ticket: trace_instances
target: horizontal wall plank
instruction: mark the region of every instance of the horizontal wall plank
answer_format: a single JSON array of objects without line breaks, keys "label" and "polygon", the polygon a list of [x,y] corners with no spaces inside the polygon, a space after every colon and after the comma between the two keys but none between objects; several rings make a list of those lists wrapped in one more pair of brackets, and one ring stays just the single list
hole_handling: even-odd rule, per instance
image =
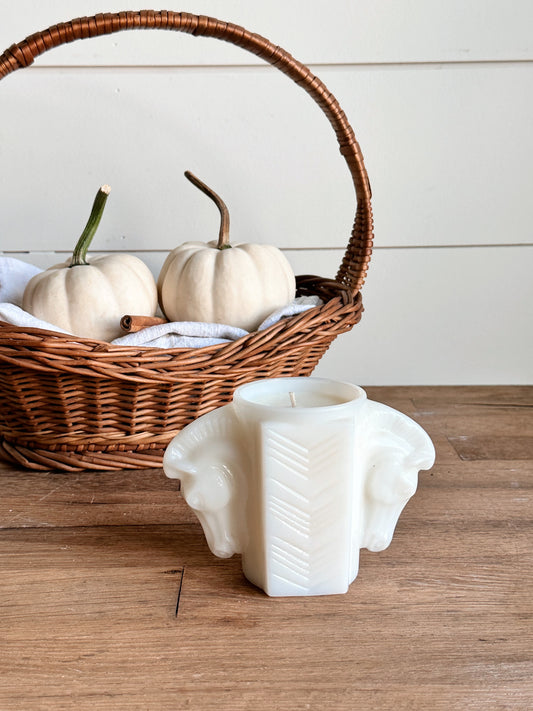
[{"label": "horizontal wall plank", "polygon": [[[365,310],[361,323],[335,341],[316,369],[316,374],[366,385],[408,385],[415,384],[444,385],[533,384],[533,334],[531,322],[533,247],[478,247],[474,248],[379,249],[374,252],[367,281],[363,290]],[[334,276],[342,258],[342,250],[292,250],[285,252],[297,273],[317,273],[325,277]],[[19,254],[24,260],[46,267],[66,255],[42,254]],[[157,275],[166,252],[143,252],[139,254]]]},{"label": "horizontal wall plank", "polygon": [[[317,368],[317,374],[348,380],[366,385],[423,384],[455,385],[533,384],[533,332],[531,325],[533,247],[510,248],[459,248],[396,250],[375,250],[363,294],[365,309],[362,320],[351,332],[336,340]],[[300,267],[308,266],[313,254],[302,252]]]},{"label": "horizontal wall plank", "polygon": [[[187,239],[206,239],[216,236],[218,215],[213,206],[182,177],[189,168],[221,193],[231,210],[233,240],[271,242],[285,248],[345,247],[349,237],[355,205],[352,183],[330,125],[308,96],[274,69],[244,68],[155,70],[136,69],[49,70],[20,72],[0,83],[4,111],[0,128],[0,232],[2,249],[65,250],[78,238],[97,187],[106,181],[114,187],[94,248],[106,249],[167,249]],[[319,74],[341,103],[360,141],[373,189],[377,246],[532,243],[530,197],[533,192],[533,133],[532,64],[490,66],[476,65],[425,68],[324,68]]]},{"label": "horizontal wall plank", "polygon": [[[315,0],[311,3],[302,3],[295,0],[273,0],[267,3],[252,3],[245,0],[189,0],[185,3],[172,1],[165,3],[165,9],[211,15],[220,19],[242,25],[280,45],[306,63],[372,63],[510,60],[532,60],[533,54],[531,28],[533,21],[533,6],[529,0],[493,0],[489,3],[483,0],[417,0],[354,2],[343,0]],[[140,65],[236,64],[257,62],[254,56],[225,43],[182,36],[179,40],[170,32],[125,33],[76,43],[59,48],[39,59],[39,65],[108,65],[119,64]],[[53,24],[104,11],[120,11],[125,9],[122,2],[87,0],[60,0],[53,3],[37,3],[33,0],[20,0],[3,12],[0,28],[0,44],[3,48]]]}]

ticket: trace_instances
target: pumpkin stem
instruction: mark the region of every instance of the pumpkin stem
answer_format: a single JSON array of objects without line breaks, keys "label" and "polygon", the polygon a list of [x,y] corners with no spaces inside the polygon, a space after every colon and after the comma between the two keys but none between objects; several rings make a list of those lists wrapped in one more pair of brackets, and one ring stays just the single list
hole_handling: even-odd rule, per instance
[{"label": "pumpkin stem", "polygon": [[90,215],[86,225],[74,249],[69,267],[88,264],[86,257],[88,249],[101,220],[106,202],[111,189],[109,185],[103,185],[96,194]]},{"label": "pumpkin stem", "polygon": [[231,248],[229,241],[229,229],[230,221],[228,208],[222,199],[211,189],[189,171],[185,171],[184,176],[205,194],[213,200],[219,210],[221,219],[219,233],[217,248],[221,250],[224,249]]}]

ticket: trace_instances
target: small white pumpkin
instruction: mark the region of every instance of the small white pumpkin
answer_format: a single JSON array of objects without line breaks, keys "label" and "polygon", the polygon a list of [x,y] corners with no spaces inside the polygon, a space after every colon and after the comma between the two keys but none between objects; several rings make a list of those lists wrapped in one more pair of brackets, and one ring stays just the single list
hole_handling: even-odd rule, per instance
[{"label": "small white pumpkin", "polygon": [[110,341],[121,335],[120,320],[126,314],[153,316],[157,309],[157,287],[154,277],[143,261],[132,255],[124,254],[104,255],[87,260],[87,251],[98,226],[110,191],[109,186],[102,186],[96,196],[88,222],[75,248],[71,260],[52,267],[32,277],[25,288],[22,304],[23,309],[40,319],[59,327],[74,335],[97,340]]},{"label": "small white pumpkin", "polygon": [[169,321],[194,321],[225,324],[251,331],[255,330],[268,315],[292,301],[295,295],[295,277],[291,266],[281,251],[275,246],[259,244],[229,244],[229,212],[221,198],[187,170],[185,175],[191,182],[214,201],[220,211],[221,219],[218,241],[202,242],[186,242],[176,248],[167,256],[158,278],[159,305]]}]

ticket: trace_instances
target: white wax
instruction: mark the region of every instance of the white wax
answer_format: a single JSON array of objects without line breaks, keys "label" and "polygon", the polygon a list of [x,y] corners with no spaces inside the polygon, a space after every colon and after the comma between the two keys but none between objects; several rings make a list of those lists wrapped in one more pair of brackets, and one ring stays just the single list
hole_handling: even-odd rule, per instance
[{"label": "white wax", "polygon": [[253,382],[238,388],[235,393],[234,401],[247,403],[251,406],[285,410],[286,409],[297,410],[303,415],[307,409],[334,407],[347,404],[357,400],[361,402],[365,399],[365,392],[355,385],[318,378],[292,377],[293,378],[266,379]]},{"label": "white wax", "polygon": [[[337,405],[347,402],[346,398],[332,395],[318,391],[310,391],[306,392],[294,392],[295,408],[313,408]],[[257,404],[272,407],[292,408],[292,405],[289,390],[285,393],[278,392],[276,393],[263,393],[255,400]]]}]

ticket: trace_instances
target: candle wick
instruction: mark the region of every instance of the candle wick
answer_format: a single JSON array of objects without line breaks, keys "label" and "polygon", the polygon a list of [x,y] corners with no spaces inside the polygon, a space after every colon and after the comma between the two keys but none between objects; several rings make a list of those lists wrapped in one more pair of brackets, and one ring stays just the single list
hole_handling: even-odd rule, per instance
[{"label": "candle wick", "polygon": [[291,403],[291,407],[296,407],[296,404],[295,393],[291,391],[290,393],[289,391],[289,395]]}]

